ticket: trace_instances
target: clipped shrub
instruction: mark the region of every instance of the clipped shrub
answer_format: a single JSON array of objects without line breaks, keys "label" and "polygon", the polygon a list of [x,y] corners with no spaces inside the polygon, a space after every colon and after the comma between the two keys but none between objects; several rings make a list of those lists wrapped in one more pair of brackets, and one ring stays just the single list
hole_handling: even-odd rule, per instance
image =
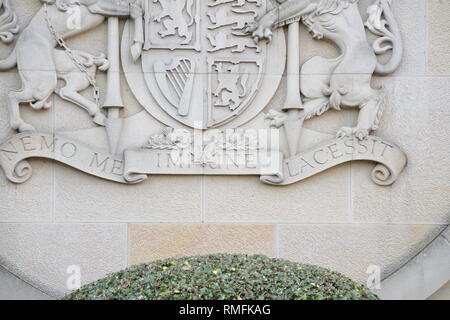
[{"label": "clipped shrub", "polygon": [[176,259],[167,259],[131,267],[85,286],[69,295],[64,299],[73,300],[109,299],[130,300],[219,300],[223,299],[232,300],[329,300],[333,299],[346,300],[367,300],[378,299],[376,295],[367,290],[363,286],[340,274],[320,267],[295,263],[279,259],[273,259],[260,255],[251,256],[245,255],[221,255],[196,256]]}]

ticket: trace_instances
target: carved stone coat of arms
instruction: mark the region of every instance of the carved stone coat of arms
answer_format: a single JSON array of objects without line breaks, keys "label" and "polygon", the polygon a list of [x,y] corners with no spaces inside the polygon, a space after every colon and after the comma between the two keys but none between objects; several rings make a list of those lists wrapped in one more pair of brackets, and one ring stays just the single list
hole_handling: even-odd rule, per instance
[{"label": "carved stone coat of arms", "polygon": [[[22,83],[21,87],[2,98],[7,102],[10,127],[17,132],[0,144],[0,165],[10,181],[20,183],[27,181],[33,173],[28,159],[38,157],[52,159],[100,178],[126,184],[140,183],[155,174],[203,175],[257,175],[263,182],[275,185],[286,185],[297,182],[345,162],[361,160],[376,162],[371,177],[378,185],[389,185],[395,182],[407,163],[406,155],[394,144],[374,135],[382,119],[383,110],[390,107],[386,89],[372,85],[373,74],[387,75],[395,71],[402,61],[403,44],[392,6],[392,0],[373,0],[365,17],[361,16],[358,0],[257,0],[41,0],[42,6],[27,26],[20,30],[13,0],[0,0],[0,40],[11,47],[10,55],[0,60],[0,72],[16,68]],[[30,108],[42,111],[59,106],[52,105],[53,95],[82,108],[90,115],[96,127],[72,132],[40,132],[22,118],[20,108]],[[307,149],[300,148],[304,121],[312,121],[330,109],[354,108],[360,115],[353,127],[341,127],[334,138]],[[340,51],[334,59],[317,56],[300,65],[300,24],[304,24],[314,39],[332,41]],[[107,24],[107,52],[96,53],[79,50],[68,45],[67,40],[103,24]],[[144,111],[129,117],[122,116],[127,105],[122,97],[124,80]],[[272,99],[283,83],[286,88],[284,101],[277,103]],[[107,73],[106,85],[102,88],[95,79],[98,72]],[[125,20],[124,29],[120,28],[119,20]],[[163,125],[156,128],[154,118]]]}]

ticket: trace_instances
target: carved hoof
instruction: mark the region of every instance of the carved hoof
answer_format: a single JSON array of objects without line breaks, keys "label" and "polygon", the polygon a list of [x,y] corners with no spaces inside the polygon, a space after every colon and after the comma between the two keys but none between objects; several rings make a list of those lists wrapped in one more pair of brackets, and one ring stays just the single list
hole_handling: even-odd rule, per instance
[{"label": "carved hoof", "polygon": [[101,113],[96,114],[93,118],[94,123],[95,123],[100,126],[105,126],[106,121],[106,117]]}]

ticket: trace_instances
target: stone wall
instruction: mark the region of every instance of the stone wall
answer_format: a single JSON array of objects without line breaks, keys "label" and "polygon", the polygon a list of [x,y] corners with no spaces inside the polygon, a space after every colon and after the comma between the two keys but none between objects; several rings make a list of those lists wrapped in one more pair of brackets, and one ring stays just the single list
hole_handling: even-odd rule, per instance
[{"label": "stone wall", "polygon": [[[131,265],[167,257],[223,252],[258,253],[328,267],[364,283],[367,278],[366,270],[371,265],[380,265],[384,279],[417,254],[450,223],[450,172],[449,168],[450,92],[450,0],[393,0],[393,6],[404,37],[405,57],[402,66],[393,75],[374,80],[385,85],[389,93],[389,102],[378,134],[401,146],[409,158],[408,166],[395,184],[389,187],[376,186],[369,178],[371,163],[344,164],[294,185],[280,188],[262,184],[254,177],[196,176],[154,176],[139,186],[125,186],[97,179],[52,161],[32,160],[34,175],[26,184],[16,185],[8,182],[0,169],[0,264],[21,278],[53,296],[60,296],[66,292],[67,266],[80,265],[83,284]],[[46,132],[78,130],[92,126],[88,114],[54,96],[56,108],[39,113],[22,106],[24,118],[31,121],[38,130]],[[356,121],[357,111],[346,110],[330,112],[305,124],[305,145],[329,138],[343,125],[351,125]],[[16,70],[0,73],[0,141],[13,134],[7,120],[6,93],[21,86]],[[68,42],[73,48],[106,52],[106,24]],[[315,55],[332,56],[337,52],[332,45],[312,40],[306,29],[301,27],[302,62]],[[12,0],[13,7],[18,12],[21,25],[25,26],[40,6],[39,0]],[[126,104],[125,115],[132,115],[142,110],[124,80],[122,90]],[[270,105],[280,104],[284,100],[285,80]],[[370,0],[361,0],[361,11],[364,15]],[[5,57],[11,48],[1,45],[0,56]],[[102,74],[98,80],[102,87],[106,81]],[[155,120],[151,120],[157,126],[164,127]]]}]

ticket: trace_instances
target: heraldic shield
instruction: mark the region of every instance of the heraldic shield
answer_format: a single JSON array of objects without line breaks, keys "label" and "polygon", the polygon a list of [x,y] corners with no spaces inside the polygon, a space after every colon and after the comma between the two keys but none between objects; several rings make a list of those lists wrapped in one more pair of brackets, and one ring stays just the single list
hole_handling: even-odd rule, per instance
[{"label": "heraldic shield", "polygon": [[127,31],[133,29],[129,24],[126,28],[122,45],[123,61],[126,77],[134,94],[149,113],[167,125],[174,126],[182,124],[188,127],[200,129],[216,128],[229,124],[235,127],[247,122],[261,112],[271,99],[279,85],[285,66],[285,39],[282,31],[277,31],[270,45],[265,42],[256,43],[246,32],[246,28],[266,12],[270,4],[270,0],[143,0],[144,16],[144,43],[141,64],[133,64],[128,52],[133,40]]}]

